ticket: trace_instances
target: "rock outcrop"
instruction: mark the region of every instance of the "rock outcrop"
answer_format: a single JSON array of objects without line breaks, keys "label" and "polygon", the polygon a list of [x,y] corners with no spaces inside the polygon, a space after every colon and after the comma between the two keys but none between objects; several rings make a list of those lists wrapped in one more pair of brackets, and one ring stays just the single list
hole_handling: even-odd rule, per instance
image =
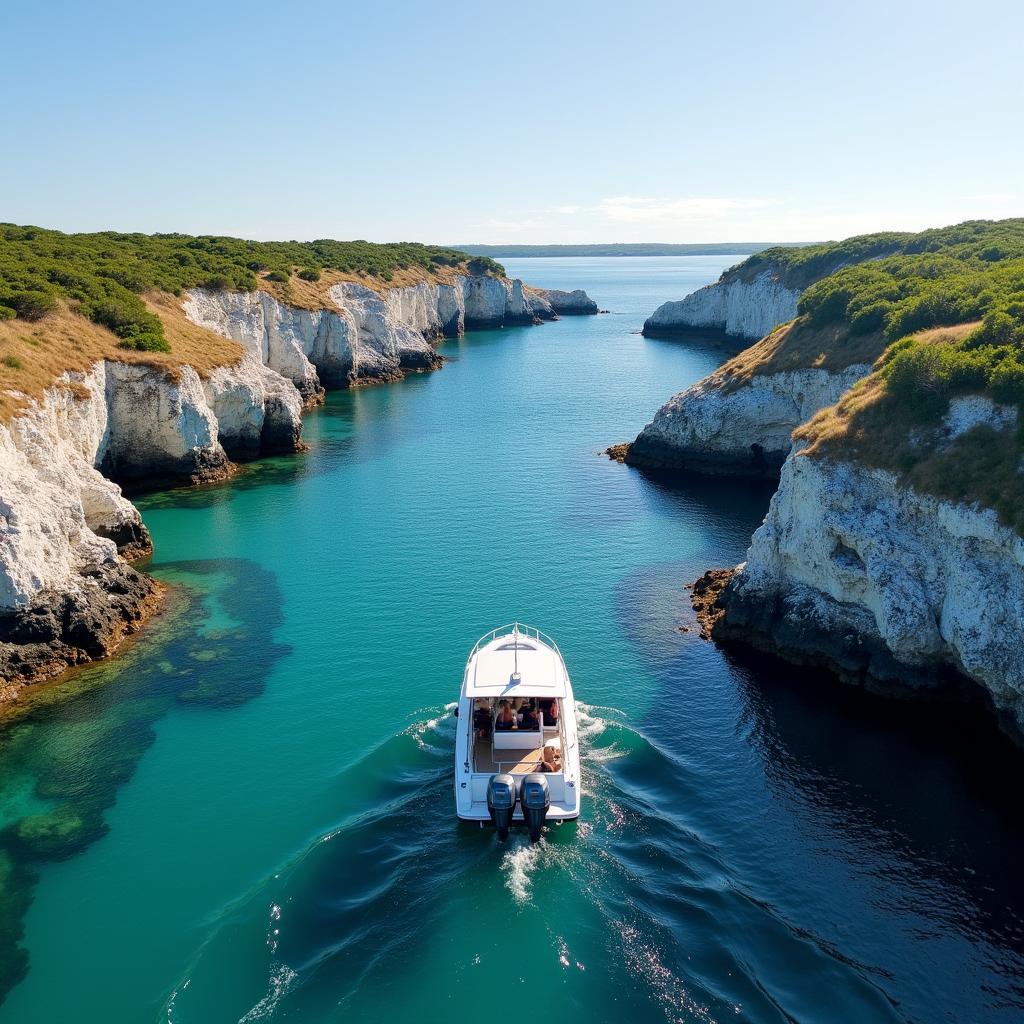
[{"label": "rock outcrop", "polygon": [[543,319],[564,315],[591,315],[599,313],[598,306],[583,289],[568,291],[554,289],[526,288],[527,299],[535,313]]},{"label": "rock outcrop", "polygon": [[741,383],[726,375],[714,374],[670,399],[636,438],[624,460],[629,464],[646,468],[776,476],[790,451],[792,431],[821,409],[833,404],[857,381],[872,371],[868,364],[856,364],[836,373],[817,368],[754,376]]},{"label": "rock outcrop", "polygon": [[765,522],[755,533],[745,563],[738,567],[718,600],[724,612],[713,625],[713,636],[769,649],[799,663],[825,666],[844,679],[874,688],[934,689],[969,686],[986,695],[1008,732],[1024,740],[1024,538],[999,523],[993,510],[949,502],[916,492],[891,473],[831,457],[796,453],[787,460]]},{"label": "rock outcrop", "polygon": [[188,365],[173,373],[156,366],[99,360],[88,373],[67,374],[10,424],[0,426],[0,701],[14,694],[18,685],[107,654],[140,625],[157,601],[160,587],[125,561],[149,554],[151,544],[138,512],[114,481],[151,486],[218,479],[232,470],[230,458],[247,458],[274,451],[295,450],[301,429],[301,399],[294,385],[247,354],[234,366],[218,367],[205,381]]},{"label": "rock outcrop", "polygon": [[786,284],[777,272],[769,268],[750,278],[735,272],[726,272],[720,281],[700,288],[680,300],[663,303],[644,323],[643,334],[650,337],[677,335],[698,329],[723,331],[727,335],[753,340],[761,338],[777,325],[796,318],[800,289]]}]

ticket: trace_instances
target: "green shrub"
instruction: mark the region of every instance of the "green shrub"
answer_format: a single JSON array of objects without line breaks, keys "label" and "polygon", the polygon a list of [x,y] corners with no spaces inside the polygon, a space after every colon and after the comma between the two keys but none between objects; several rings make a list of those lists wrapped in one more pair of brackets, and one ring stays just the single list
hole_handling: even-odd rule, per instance
[{"label": "green shrub", "polygon": [[1014,357],[1007,358],[991,368],[988,380],[988,387],[992,396],[997,402],[1024,406],[1024,364]]},{"label": "green shrub", "polygon": [[492,271],[494,266],[494,262],[486,257],[474,257],[468,261],[467,268],[471,275],[484,275]]},{"label": "green shrub", "polygon": [[12,355],[7,355],[2,360],[3,365],[11,369],[20,370],[22,367],[22,363],[20,359]]},{"label": "green shrub", "polygon": [[321,274],[319,270],[312,268],[305,268],[299,271],[298,276],[300,279],[311,282],[315,282],[321,280]]},{"label": "green shrub", "polygon": [[17,315],[17,311],[9,306],[0,304],[0,320],[5,320],[14,319]]},{"label": "green shrub", "polygon": [[25,289],[27,290],[7,292],[3,294],[3,304],[14,310],[17,316],[28,321],[37,321],[56,310],[57,298],[53,292],[36,289]]},{"label": "green shrub", "polygon": [[266,276],[267,280],[280,283],[288,283],[290,280],[290,276],[287,271],[279,270],[270,271]]},{"label": "green shrub", "polygon": [[153,332],[142,332],[125,338],[119,342],[119,347],[137,351],[160,352],[171,352],[171,347],[168,341],[160,334]]},{"label": "green shrub", "polygon": [[112,298],[90,305],[86,311],[93,321],[107,327],[121,338],[126,339],[142,333],[151,333],[161,336],[163,330],[161,322],[157,316],[149,312],[139,298],[132,295],[128,295],[123,298]]}]

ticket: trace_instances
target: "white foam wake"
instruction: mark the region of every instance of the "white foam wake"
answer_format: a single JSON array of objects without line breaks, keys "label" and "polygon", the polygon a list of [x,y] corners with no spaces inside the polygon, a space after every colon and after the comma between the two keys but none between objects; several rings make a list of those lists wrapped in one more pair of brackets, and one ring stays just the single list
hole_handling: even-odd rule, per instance
[{"label": "white foam wake", "polygon": [[296,972],[283,963],[273,963],[271,967],[267,994],[240,1019],[238,1024],[250,1024],[254,1022],[268,1019],[273,1013],[279,1002],[292,987],[298,976]]},{"label": "white foam wake", "polygon": [[500,867],[504,875],[505,884],[517,905],[524,905],[530,901],[533,873],[540,864],[545,847],[543,842],[531,843],[524,837],[513,835],[508,839],[509,847],[502,859]]}]

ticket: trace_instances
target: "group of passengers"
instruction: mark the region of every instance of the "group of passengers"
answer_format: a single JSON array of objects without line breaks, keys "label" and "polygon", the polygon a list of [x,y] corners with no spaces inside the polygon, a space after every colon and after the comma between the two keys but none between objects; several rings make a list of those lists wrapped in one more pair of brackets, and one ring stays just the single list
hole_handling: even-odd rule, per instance
[{"label": "group of passengers", "polygon": [[[551,698],[504,698],[498,701],[497,712],[493,720],[493,728],[497,731],[521,730],[528,731],[540,731],[543,725],[549,728],[558,724],[558,701]],[[486,699],[478,699],[474,706],[474,727],[478,737],[487,737],[491,735],[492,722],[490,701]]]}]

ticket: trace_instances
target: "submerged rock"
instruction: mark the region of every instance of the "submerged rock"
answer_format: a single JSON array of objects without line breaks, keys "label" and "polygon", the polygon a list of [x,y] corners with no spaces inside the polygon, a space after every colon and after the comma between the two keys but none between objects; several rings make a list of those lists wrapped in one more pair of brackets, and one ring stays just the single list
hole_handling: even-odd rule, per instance
[{"label": "submerged rock", "polygon": [[70,806],[62,806],[53,810],[21,819],[14,827],[14,839],[30,857],[51,860],[69,857],[90,843],[95,837],[81,816]]}]

